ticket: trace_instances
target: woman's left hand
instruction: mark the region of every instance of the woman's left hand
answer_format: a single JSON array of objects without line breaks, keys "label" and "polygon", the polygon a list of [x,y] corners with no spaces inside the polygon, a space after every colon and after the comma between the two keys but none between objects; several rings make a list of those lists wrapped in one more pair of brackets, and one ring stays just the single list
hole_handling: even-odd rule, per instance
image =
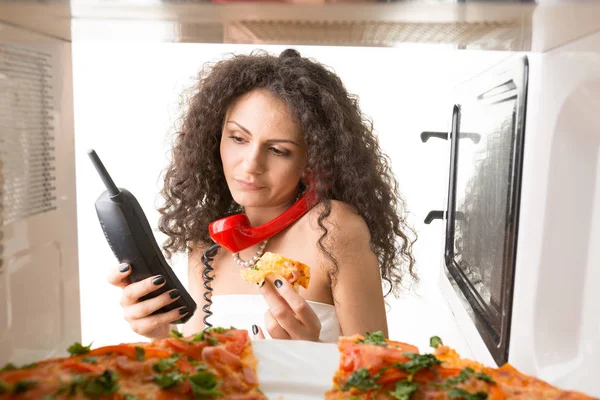
[{"label": "woman's left hand", "polygon": [[[264,317],[264,325],[267,330],[273,339],[289,339],[298,340],[319,341],[321,327],[321,323],[318,317],[310,305],[295,291],[288,281],[279,276],[275,276],[271,274],[267,278],[260,290],[269,307]],[[254,335],[258,338],[265,338],[259,328],[258,334]]]}]

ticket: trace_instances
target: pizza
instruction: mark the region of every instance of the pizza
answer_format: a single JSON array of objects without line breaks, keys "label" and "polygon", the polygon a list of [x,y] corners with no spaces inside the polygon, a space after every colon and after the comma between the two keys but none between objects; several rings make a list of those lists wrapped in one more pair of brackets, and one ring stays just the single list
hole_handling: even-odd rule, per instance
[{"label": "pizza", "polygon": [[297,293],[300,286],[307,289],[310,281],[310,268],[306,265],[302,263],[275,253],[266,252],[252,268],[243,269],[241,272],[242,279],[252,284],[262,285],[268,275],[272,273],[280,276],[287,280],[292,286]]},{"label": "pizza", "polygon": [[333,379],[333,386],[325,395],[326,400],[350,399],[355,400],[437,400],[454,399],[469,400],[534,399],[558,399],[587,400],[592,398],[581,393],[560,390],[536,378],[524,375],[508,364],[500,368],[490,368],[473,361],[461,359],[454,350],[442,344],[438,337],[431,338],[431,344],[436,349],[434,353],[420,354],[417,348],[411,345],[386,339],[380,331],[363,336],[359,335],[339,338],[338,346],[340,357],[340,362]]},{"label": "pizza", "polygon": [[50,359],[18,368],[9,364],[0,371],[0,399],[39,399],[46,400],[57,399],[140,400],[218,399],[231,400],[261,400],[266,398],[259,389],[256,368],[257,362],[254,356],[247,330],[212,328],[205,332],[189,337],[183,337],[176,331],[171,331],[171,337],[147,343],[135,343],[101,347],[94,349],[77,343],[69,347],[70,357]]}]

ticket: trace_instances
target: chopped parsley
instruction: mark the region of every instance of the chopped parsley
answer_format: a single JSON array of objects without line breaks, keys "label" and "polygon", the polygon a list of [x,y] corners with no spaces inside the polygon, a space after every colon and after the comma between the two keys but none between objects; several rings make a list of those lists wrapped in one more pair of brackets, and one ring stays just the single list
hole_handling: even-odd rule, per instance
[{"label": "chopped parsley", "polygon": [[5,382],[1,381],[0,382],[0,394],[2,394],[7,393],[11,391],[11,388],[9,384]]},{"label": "chopped parsley", "polygon": [[179,372],[171,372],[167,373],[161,374],[154,377],[154,382],[158,384],[162,389],[168,389],[180,384],[185,380],[185,376],[184,376]]},{"label": "chopped parsley", "polygon": [[218,390],[219,386],[216,375],[208,371],[202,370],[190,376],[187,374],[183,374],[178,371],[170,372],[154,376],[154,382],[163,389],[170,389],[182,383],[187,380],[190,384],[194,395],[201,398],[206,397],[220,396],[224,394]]},{"label": "chopped parsley", "polygon": [[124,394],[124,400],[139,400],[139,398],[137,396],[129,394]]},{"label": "chopped parsley", "polygon": [[92,364],[96,364],[97,362],[97,358],[96,356],[92,356],[90,357],[86,357],[82,358],[82,362],[85,363]]},{"label": "chopped parsley", "polygon": [[416,391],[418,387],[416,383],[405,381],[400,381],[396,383],[396,387],[394,391],[390,391],[389,394],[394,398],[398,400],[409,400],[411,395]]},{"label": "chopped parsley", "polygon": [[37,367],[37,363],[33,362],[34,363],[27,364],[20,367],[17,367],[15,364],[11,363],[6,364],[5,366],[0,369],[0,372],[4,372],[16,370],[21,369],[26,369],[33,368]]},{"label": "chopped parsley", "polygon": [[432,336],[430,339],[430,345],[432,348],[436,348],[441,345],[443,345],[443,343],[440,337],[436,336]]},{"label": "chopped parsley", "polygon": [[483,373],[476,372],[472,369],[468,367],[460,371],[459,375],[455,377],[447,379],[444,383],[440,385],[435,386],[448,389],[458,384],[466,382],[471,376],[473,376],[481,380],[485,381],[489,383],[495,383],[493,379],[488,375]]},{"label": "chopped parsley", "polygon": [[207,368],[209,367],[202,362],[197,360],[191,359],[193,358],[188,357],[188,361],[193,368],[197,371],[201,371],[205,370],[209,369]]},{"label": "chopped parsley", "polygon": [[458,384],[463,383],[468,380],[473,371],[471,368],[466,368],[462,370],[461,370],[458,376],[456,376],[452,378],[447,379],[444,383],[440,385],[435,385],[438,387],[445,388],[449,388],[453,386]]},{"label": "chopped parsley", "polygon": [[174,368],[178,359],[179,359],[179,355],[178,353],[174,353],[174,354],[167,358],[163,358],[154,364],[153,365],[153,369],[157,372],[162,373],[170,370]]},{"label": "chopped parsley", "polygon": [[215,375],[208,371],[201,371],[189,377],[189,381],[191,385],[193,393],[197,396],[203,397],[204,396],[219,396],[224,394],[218,390],[218,383]]},{"label": "chopped parsley", "polygon": [[[395,366],[413,375],[420,370],[428,368],[435,366],[441,365],[441,362],[432,354],[420,354],[408,352],[403,353],[410,358],[410,360],[402,363],[395,364]],[[409,376],[409,380],[411,380],[412,376]]]},{"label": "chopped parsley", "polygon": [[102,374],[86,382],[83,388],[84,395],[85,394],[93,397],[97,397],[112,394],[117,392],[119,388],[118,383],[118,375],[114,372],[109,370],[105,370]]},{"label": "chopped parsley", "polygon": [[117,373],[106,369],[102,374],[96,374],[92,375],[86,374],[74,375],[70,383],[62,382],[56,392],[52,395],[44,396],[43,400],[52,400],[61,395],[66,394],[67,397],[76,396],[78,388],[81,389],[84,395],[89,398],[95,399],[112,394],[117,393],[119,389],[118,382],[118,377]]},{"label": "chopped parsley", "polygon": [[170,331],[170,336],[174,338],[178,338],[178,339],[183,337],[183,335],[182,333],[174,329]]},{"label": "chopped parsley", "polygon": [[208,370],[208,366],[207,366],[203,364],[196,364],[198,365],[194,365],[194,369],[197,371],[201,371]]},{"label": "chopped parsley", "polygon": [[144,361],[145,357],[145,352],[144,348],[137,346],[135,348],[135,356],[136,360],[140,361]]},{"label": "chopped parsley", "polygon": [[204,332],[200,332],[200,333],[194,335],[190,341],[191,343],[203,341],[205,340],[205,334]]},{"label": "chopped parsley", "polygon": [[485,381],[489,383],[495,383],[495,382],[492,377],[484,373],[475,373],[476,378]]},{"label": "chopped parsley", "polygon": [[447,392],[449,399],[457,399],[461,398],[467,400],[486,400],[488,396],[486,392],[480,391],[473,393],[467,392],[466,390],[458,388],[453,388]]},{"label": "chopped parsley", "polygon": [[235,329],[233,327],[229,328],[219,327],[212,327],[207,329],[206,328],[206,333],[216,332],[217,333],[223,333],[231,329]]},{"label": "chopped parsley", "polygon": [[83,346],[80,342],[76,342],[68,348],[68,352],[72,355],[78,355],[85,354],[89,352],[91,348],[91,344],[87,346]]},{"label": "chopped parsley", "polygon": [[216,345],[219,343],[217,338],[211,337],[206,335],[206,333],[211,333],[209,332],[201,332],[201,333],[194,335],[190,342],[191,343],[199,342],[203,341],[207,341],[209,344]]},{"label": "chopped parsley", "polygon": [[362,368],[352,373],[345,385],[340,389],[343,391],[347,391],[352,388],[356,388],[363,391],[367,391],[373,389],[381,387],[376,381],[376,377],[370,375],[370,374],[367,368]]},{"label": "chopped parsley", "polygon": [[387,346],[387,343],[384,336],[382,331],[377,331],[372,333],[366,332],[365,338],[359,340],[355,343],[370,344],[381,346]]},{"label": "chopped parsley", "polygon": [[195,334],[189,342],[192,343],[199,342],[207,340],[211,344],[215,345],[218,344],[218,340],[206,335],[213,332],[218,333],[222,333],[226,332],[230,330],[235,330],[235,327],[232,326],[228,328],[220,327],[214,327],[208,328],[201,332]]},{"label": "chopped parsley", "polygon": [[85,383],[84,375],[75,375],[72,379],[70,383],[61,382],[57,391],[53,394],[44,396],[43,400],[54,400],[56,396],[62,395],[68,391],[67,397],[71,397],[76,395],[77,389],[78,387],[82,387]]},{"label": "chopped parsley", "polygon": [[3,372],[10,371],[18,369],[16,365],[12,363],[7,363],[1,370],[0,368],[0,372]]},{"label": "chopped parsley", "polygon": [[39,383],[38,382],[31,380],[21,380],[16,383],[13,387],[12,392],[16,394],[26,392],[30,388],[35,386]]}]

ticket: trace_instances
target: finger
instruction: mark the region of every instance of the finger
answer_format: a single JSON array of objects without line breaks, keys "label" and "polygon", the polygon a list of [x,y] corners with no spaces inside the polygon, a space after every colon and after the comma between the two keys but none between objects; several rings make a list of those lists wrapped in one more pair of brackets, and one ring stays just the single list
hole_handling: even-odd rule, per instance
[{"label": "finger", "polygon": [[113,285],[118,287],[123,288],[130,284],[129,276],[131,272],[131,268],[129,264],[123,263],[125,264],[121,264],[116,268],[111,269],[108,274],[107,279],[109,283]]},{"label": "finger", "polygon": [[149,316],[156,311],[167,305],[172,303],[180,297],[178,290],[171,290],[156,297],[133,304],[129,306],[125,307],[125,319],[129,322]]},{"label": "finger", "polygon": [[[304,325],[313,329],[320,328],[320,322],[318,317],[315,312],[306,301],[305,299],[300,296],[286,280],[279,276],[274,275],[270,275],[266,278],[273,283],[271,287],[285,304],[288,309],[292,311],[294,318],[301,322]],[[279,309],[273,309],[269,307],[274,312],[274,316],[279,320]],[[282,326],[287,329],[286,323],[288,319],[284,318],[282,322]],[[277,307],[276,303],[273,304]]]},{"label": "finger", "polygon": [[299,277],[299,272],[297,271],[293,271],[292,270],[291,275],[287,280],[289,283],[293,285],[298,279]]},{"label": "finger", "polygon": [[140,298],[158,289],[164,285],[166,281],[164,277],[160,275],[148,278],[141,281],[135,282],[130,284],[123,289],[121,300],[121,306],[126,307],[132,305],[138,302]]},{"label": "finger", "polygon": [[173,322],[178,320],[190,312],[186,307],[182,307],[162,313],[131,321],[130,324],[132,330],[138,334],[145,336],[158,329]]},{"label": "finger", "polygon": [[[303,330],[302,323],[295,316],[293,311],[285,299],[281,296],[279,294],[273,283],[273,278],[269,275],[265,281],[265,283],[260,290],[268,306],[270,313],[281,326],[289,333],[295,332]],[[281,281],[281,278],[276,277],[276,281]]]},{"label": "finger", "polygon": [[286,340],[292,339],[290,335],[281,325],[271,312],[270,310],[266,310],[264,317],[265,327],[267,331],[273,339],[288,339]]},{"label": "finger", "polygon": [[253,339],[256,340],[264,340],[265,338],[265,336],[262,330],[259,326],[255,325],[252,325]]}]

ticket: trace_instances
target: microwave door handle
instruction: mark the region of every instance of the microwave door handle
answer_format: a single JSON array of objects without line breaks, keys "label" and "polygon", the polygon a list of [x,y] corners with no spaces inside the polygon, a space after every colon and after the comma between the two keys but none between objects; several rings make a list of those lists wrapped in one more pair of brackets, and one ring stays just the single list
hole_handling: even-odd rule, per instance
[{"label": "microwave door handle", "polygon": [[426,224],[430,224],[433,220],[438,219],[444,219],[445,215],[444,211],[436,210],[431,210],[427,215],[424,220],[425,225]]},{"label": "microwave door handle", "polygon": [[471,139],[471,140],[474,144],[478,144],[480,142],[481,136],[480,134],[476,133],[470,133],[460,132],[460,139]]},{"label": "microwave door handle", "polygon": [[[449,136],[447,132],[441,132],[425,131],[420,134],[421,142],[425,143],[431,138],[436,138],[446,140],[448,140]],[[481,136],[480,134],[476,133],[460,132],[460,139],[470,139],[474,144],[478,144],[480,142]]]},{"label": "microwave door handle", "polygon": [[446,140],[448,139],[448,133],[446,132],[441,132],[425,131],[420,134],[421,142],[425,143],[431,138],[436,138]]}]

